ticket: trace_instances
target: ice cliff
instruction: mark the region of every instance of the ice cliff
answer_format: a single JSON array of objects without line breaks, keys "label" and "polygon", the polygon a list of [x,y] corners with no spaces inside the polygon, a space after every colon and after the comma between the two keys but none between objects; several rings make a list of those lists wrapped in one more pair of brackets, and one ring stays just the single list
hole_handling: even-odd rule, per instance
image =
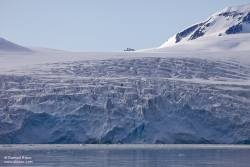
[{"label": "ice cliff", "polygon": [[49,63],[24,69],[32,74],[28,75],[13,75],[8,74],[0,76],[0,143],[250,143],[250,65],[235,61],[231,62],[204,58],[166,58],[162,57],[156,58],[147,58],[98,60],[92,61],[79,61],[63,63]]}]

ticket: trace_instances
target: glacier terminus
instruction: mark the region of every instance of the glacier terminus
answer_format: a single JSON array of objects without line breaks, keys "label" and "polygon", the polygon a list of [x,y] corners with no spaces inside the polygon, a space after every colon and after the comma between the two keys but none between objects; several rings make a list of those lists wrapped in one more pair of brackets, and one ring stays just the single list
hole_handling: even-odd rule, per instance
[{"label": "glacier terminus", "polygon": [[193,25],[173,36],[160,47],[130,52],[94,52],[90,53],[72,52],[40,48],[20,46],[1,38],[0,43],[0,143],[5,144],[49,143],[60,144],[84,143],[89,144],[104,143],[108,144],[129,143],[139,144],[143,143],[154,144],[190,143],[197,144],[213,143],[228,144],[250,144],[250,5],[229,7],[213,15],[205,21]]}]

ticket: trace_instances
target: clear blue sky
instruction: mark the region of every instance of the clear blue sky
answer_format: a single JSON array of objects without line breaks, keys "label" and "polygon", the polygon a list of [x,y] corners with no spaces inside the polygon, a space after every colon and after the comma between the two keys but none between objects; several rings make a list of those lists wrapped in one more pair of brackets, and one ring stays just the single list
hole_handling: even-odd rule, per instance
[{"label": "clear blue sky", "polygon": [[0,0],[0,37],[4,38],[20,45],[27,46],[34,46],[58,49],[72,51],[120,51],[128,47],[139,49],[157,47],[164,43],[167,39],[186,27],[198,22],[206,20],[211,15],[223,9],[228,6],[235,6],[249,4],[250,0],[211,0],[207,1],[199,0],[71,0]]}]

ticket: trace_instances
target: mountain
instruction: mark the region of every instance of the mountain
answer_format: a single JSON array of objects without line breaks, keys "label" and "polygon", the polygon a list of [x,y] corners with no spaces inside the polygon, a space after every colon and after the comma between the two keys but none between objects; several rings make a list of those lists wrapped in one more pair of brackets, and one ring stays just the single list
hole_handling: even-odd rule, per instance
[{"label": "mountain", "polygon": [[[250,4],[246,5],[233,7],[228,7],[224,9],[220,12],[214,14],[206,20],[202,22],[198,23],[195,24],[179,32],[172,37],[168,40],[162,45],[157,49],[159,49],[171,46],[173,46],[176,44],[184,43],[188,41],[195,41],[202,38],[206,37],[210,37],[211,39],[212,40],[217,38],[215,37],[220,37],[227,36],[235,34],[241,34],[250,33]],[[230,39],[230,37],[224,37],[224,39],[226,38]]]},{"label": "mountain", "polygon": [[0,38],[0,51],[7,52],[31,52],[30,49],[24,47],[11,42],[6,40],[2,38]]}]

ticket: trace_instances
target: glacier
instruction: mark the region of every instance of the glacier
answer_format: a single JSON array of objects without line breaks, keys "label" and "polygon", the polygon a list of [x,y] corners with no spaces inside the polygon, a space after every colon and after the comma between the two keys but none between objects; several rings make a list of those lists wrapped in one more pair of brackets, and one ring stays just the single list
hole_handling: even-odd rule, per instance
[{"label": "glacier", "polygon": [[[169,53],[122,53],[109,53],[118,57],[100,60],[86,60],[54,62],[37,64],[12,67],[5,67],[1,69],[0,80],[0,143],[8,144],[19,143],[129,143],[250,143],[250,72],[249,51],[240,51],[236,52],[202,52],[181,54]],[[17,60],[21,64],[28,62],[29,56],[25,56]],[[96,53],[92,53],[93,58]]]},{"label": "glacier", "polygon": [[[71,52],[42,48],[20,46],[0,38],[0,144],[70,144],[74,143],[89,144],[109,144],[128,143],[139,144],[143,143],[152,144],[205,144],[209,143],[232,144],[250,144],[250,38],[249,19],[250,5],[235,7],[229,7],[220,12],[215,14],[204,24],[196,24],[179,33],[178,43],[174,42],[176,35],[160,47],[132,52]],[[202,28],[198,26],[203,26],[202,36],[189,40],[195,30]],[[227,33],[231,27],[242,24],[241,31],[234,33]]]}]

